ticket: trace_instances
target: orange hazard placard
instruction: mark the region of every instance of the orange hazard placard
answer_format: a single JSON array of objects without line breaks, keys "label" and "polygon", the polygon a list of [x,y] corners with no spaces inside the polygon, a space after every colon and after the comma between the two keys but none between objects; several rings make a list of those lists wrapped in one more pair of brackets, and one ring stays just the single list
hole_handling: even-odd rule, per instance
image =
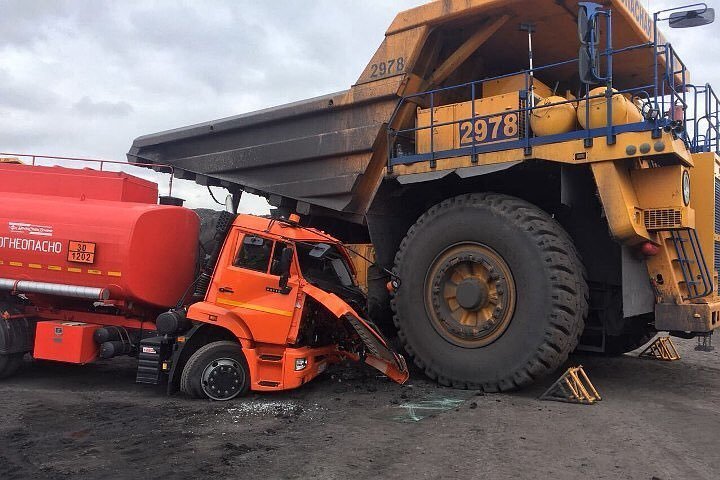
[{"label": "orange hazard placard", "polygon": [[91,242],[70,241],[68,248],[68,256],[67,260],[70,262],[94,264],[95,254],[96,244]]}]

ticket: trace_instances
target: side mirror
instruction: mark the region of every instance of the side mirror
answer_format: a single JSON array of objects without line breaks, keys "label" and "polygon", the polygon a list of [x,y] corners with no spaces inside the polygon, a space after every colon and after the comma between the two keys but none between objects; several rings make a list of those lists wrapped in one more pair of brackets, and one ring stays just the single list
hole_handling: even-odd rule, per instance
[{"label": "side mirror", "polygon": [[692,28],[712,24],[715,19],[715,12],[713,8],[706,8],[672,13],[669,18],[669,27],[678,29],[685,28]]},{"label": "side mirror", "polygon": [[597,34],[597,14],[602,8],[602,6],[598,4],[589,2],[579,2],[578,23],[578,31],[580,42],[584,45],[591,45],[596,46],[600,42]]},{"label": "side mirror", "polygon": [[600,61],[598,49],[600,35],[598,28],[598,16],[603,13],[602,6],[596,3],[586,2],[579,3],[578,22],[578,33],[581,44],[579,55],[579,75],[582,82],[586,84],[604,83],[607,79],[600,75]]},{"label": "side mirror", "polygon": [[600,76],[599,73],[599,58],[597,49],[590,45],[584,45],[580,47],[579,56],[579,73],[581,81],[585,84],[593,85],[594,84],[604,83],[607,79]]},{"label": "side mirror", "polygon": [[280,278],[279,283],[279,287],[282,293],[289,293],[288,285],[288,281],[290,276],[290,272],[294,249],[290,247],[286,247],[282,250],[279,264]]}]

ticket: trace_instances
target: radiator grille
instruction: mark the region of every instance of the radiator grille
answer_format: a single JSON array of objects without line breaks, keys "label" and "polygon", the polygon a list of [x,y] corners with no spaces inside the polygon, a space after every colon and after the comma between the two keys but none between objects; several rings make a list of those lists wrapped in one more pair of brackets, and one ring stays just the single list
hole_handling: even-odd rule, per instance
[{"label": "radiator grille", "polygon": [[644,211],[644,219],[645,225],[648,230],[661,230],[678,228],[682,228],[682,212],[678,209],[669,208],[667,209],[653,209]]},{"label": "radiator grille", "polygon": [[715,178],[715,233],[720,234],[720,179]]},{"label": "radiator grille", "polygon": [[[715,241],[717,242],[714,242],[714,267],[716,272],[720,272],[720,242]],[[720,292],[720,282],[716,282],[718,283],[717,288],[718,292]]]}]

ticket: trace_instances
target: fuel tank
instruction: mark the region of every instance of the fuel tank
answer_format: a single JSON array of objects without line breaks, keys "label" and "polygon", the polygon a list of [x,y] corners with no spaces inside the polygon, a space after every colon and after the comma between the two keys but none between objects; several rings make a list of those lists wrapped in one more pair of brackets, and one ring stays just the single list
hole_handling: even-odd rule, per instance
[{"label": "fuel tank", "polygon": [[[64,297],[84,298],[82,292],[100,292],[97,299],[121,301],[122,306],[137,305],[162,308],[174,305],[192,282],[195,274],[198,244],[199,219],[193,211],[181,207],[157,205],[157,185],[124,173],[17,165],[3,165],[0,169],[0,285],[7,290],[15,279],[17,292],[44,296],[46,300],[61,308]],[[84,287],[72,291],[66,287]]]}]

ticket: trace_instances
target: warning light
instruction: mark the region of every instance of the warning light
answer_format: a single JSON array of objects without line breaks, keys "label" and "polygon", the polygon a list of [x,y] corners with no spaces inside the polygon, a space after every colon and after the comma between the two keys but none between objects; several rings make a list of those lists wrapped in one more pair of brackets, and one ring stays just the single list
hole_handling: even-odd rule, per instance
[{"label": "warning light", "polygon": [[640,246],[640,250],[643,255],[647,257],[654,256],[656,256],[659,252],[659,247],[653,243],[648,241],[649,242],[645,242]]}]

